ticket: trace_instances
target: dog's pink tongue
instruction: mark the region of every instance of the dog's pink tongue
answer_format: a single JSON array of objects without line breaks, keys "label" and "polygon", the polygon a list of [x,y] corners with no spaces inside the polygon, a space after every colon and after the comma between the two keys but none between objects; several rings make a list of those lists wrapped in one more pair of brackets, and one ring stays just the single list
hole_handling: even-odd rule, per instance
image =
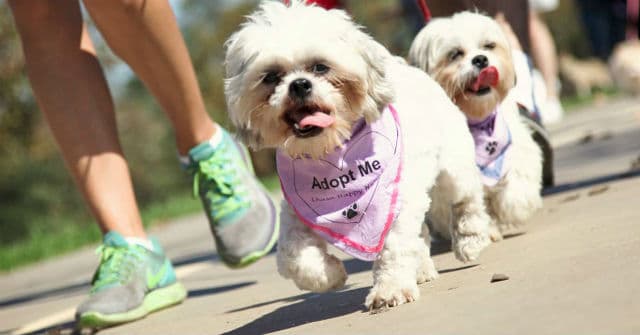
[{"label": "dog's pink tongue", "polygon": [[325,113],[319,111],[307,116],[306,116],[298,122],[300,127],[313,126],[324,128],[331,126],[335,121],[334,117]]},{"label": "dog's pink tongue", "polygon": [[499,78],[499,74],[497,70],[494,66],[490,66],[483,69],[479,74],[472,86],[473,91],[478,91],[482,87],[492,86],[496,86],[498,82]]}]

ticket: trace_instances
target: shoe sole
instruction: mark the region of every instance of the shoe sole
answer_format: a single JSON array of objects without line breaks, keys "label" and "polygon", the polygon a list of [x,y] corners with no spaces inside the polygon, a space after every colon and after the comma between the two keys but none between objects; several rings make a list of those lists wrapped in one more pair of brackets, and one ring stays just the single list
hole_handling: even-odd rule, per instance
[{"label": "shoe sole", "polygon": [[179,283],[174,284],[149,292],[145,297],[142,304],[134,309],[123,313],[109,314],[104,314],[97,312],[87,312],[80,315],[78,319],[78,326],[86,328],[101,328],[129,322],[140,319],[151,313],[180,303],[186,299],[187,292],[183,285]]}]

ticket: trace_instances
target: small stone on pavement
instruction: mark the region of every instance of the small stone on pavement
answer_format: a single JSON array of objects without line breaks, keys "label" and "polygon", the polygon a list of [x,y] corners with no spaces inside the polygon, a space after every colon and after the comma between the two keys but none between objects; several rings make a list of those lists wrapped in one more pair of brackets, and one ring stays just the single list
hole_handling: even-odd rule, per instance
[{"label": "small stone on pavement", "polygon": [[507,280],[510,278],[507,275],[498,273],[494,273],[492,277],[490,282],[493,283],[493,282],[497,282]]}]

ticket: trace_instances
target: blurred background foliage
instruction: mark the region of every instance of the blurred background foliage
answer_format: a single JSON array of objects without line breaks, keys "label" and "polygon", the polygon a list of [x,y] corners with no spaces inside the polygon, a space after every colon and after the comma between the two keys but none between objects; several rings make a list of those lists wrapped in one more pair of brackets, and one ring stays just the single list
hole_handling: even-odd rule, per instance
[{"label": "blurred background foliage", "polygon": [[[35,102],[26,76],[20,43],[6,2],[0,0],[0,270],[10,269],[18,264],[52,255],[99,239],[100,234],[65,168],[54,141]],[[106,47],[92,28],[101,61],[109,78],[117,106],[117,116],[121,140],[130,164],[138,200],[146,223],[199,210],[199,202],[190,198],[190,183],[177,162],[173,135],[166,117],[144,87]],[[221,124],[230,128],[225,109],[223,90],[223,43],[258,1],[224,0],[209,1],[183,0],[173,1],[186,42],[190,51],[208,111]],[[403,19],[398,0],[368,0],[364,1],[348,1],[349,12],[377,39],[396,53],[404,56],[412,39],[411,30]],[[571,0],[562,0],[559,10],[545,16],[560,50],[583,56],[590,55]],[[267,151],[253,154],[259,175],[268,176],[274,172],[273,153]]]}]

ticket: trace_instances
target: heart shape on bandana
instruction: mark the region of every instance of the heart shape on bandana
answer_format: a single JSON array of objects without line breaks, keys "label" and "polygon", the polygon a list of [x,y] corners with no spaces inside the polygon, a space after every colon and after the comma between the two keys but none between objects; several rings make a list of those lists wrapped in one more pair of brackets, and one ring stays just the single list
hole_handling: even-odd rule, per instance
[{"label": "heart shape on bandana", "polygon": [[397,112],[391,104],[381,114],[381,118],[368,125],[362,119],[353,129],[352,137],[343,146],[328,154],[321,160],[306,158],[292,158],[279,150],[276,155],[276,161],[284,197],[299,219],[316,233],[341,250],[361,260],[374,261],[384,244],[384,240],[397,214],[398,185],[401,177],[402,165],[402,140],[398,121]]},{"label": "heart shape on bandana", "polygon": [[[385,171],[389,159],[396,159],[398,142],[377,131],[370,131],[355,135],[347,144],[345,148],[320,160],[302,159],[294,159],[292,165],[295,194],[304,205],[317,216],[331,222],[345,224],[355,224],[360,222],[364,216],[378,188],[381,176]],[[354,211],[354,206],[359,209]]]}]

